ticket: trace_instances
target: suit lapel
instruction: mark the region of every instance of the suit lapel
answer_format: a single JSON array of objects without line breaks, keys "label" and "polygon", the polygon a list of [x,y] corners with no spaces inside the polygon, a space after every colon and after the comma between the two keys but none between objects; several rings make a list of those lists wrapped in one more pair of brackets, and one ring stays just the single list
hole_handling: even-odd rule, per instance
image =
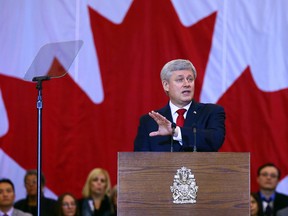
[{"label": "suit lapel", "polygon": [[193,101],[187,113],[186,118],[184,124],[184,126],[190,126],[190,127],[194,125],[196,125],[196,124],[198,120],[199,116],[198,111],[199,113],[199,108],[200,108],[198,103],[197,102],[193,100]]},{"label": "suit lapel", "polygon": [[172,114],[171,113],[171,109],[169,105],[169,102],[166,106],[159,110],[159,113],[164,116],[170,121],[173,122]]}]

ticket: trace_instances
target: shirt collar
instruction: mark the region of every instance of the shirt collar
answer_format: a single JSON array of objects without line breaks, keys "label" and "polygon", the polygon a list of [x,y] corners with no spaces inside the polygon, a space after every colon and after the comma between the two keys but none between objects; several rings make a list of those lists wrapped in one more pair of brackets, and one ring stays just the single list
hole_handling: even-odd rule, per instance
[{"label": "shirt collar", "polygon": [[[9,216],[13,216],[12,215],[14,208],[13,207],[11,208],[10,209],[6,214]],[[0,216],[3,216],[5,213],[0,210]]]},{"label": "shirt collar", "polygon": [[[178,109],[181,109],[175,105],[170,101],[169,102],[169,103],[171,110],[172,115],[174,115]],[[189,104],[181,108],[187,109],[186,110],[188,111],[192,103],[192,100]],[[185,115],[187,113],[186,111]]]},{"label": "shirt collar", "polygon": [[270,202],[275,200],[275,194],[276,196],[275,192],[270,196],[268,200],[267,200],[265,196],[260,192],[260,197],[262,201]]}]

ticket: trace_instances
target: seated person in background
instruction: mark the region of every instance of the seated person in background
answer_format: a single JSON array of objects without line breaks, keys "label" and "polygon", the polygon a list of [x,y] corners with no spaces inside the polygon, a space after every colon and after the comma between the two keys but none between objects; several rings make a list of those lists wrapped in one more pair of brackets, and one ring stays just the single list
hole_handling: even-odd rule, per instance
[{"label": "seated person in background", "polygon": [[257,194],[253,193],[250,193],[250,216],[259,216],[259,209],[258,202],[257,200],[259,199]]},{"label": "seated person in background", "polygon": [[167,152],[171,151],[180,152],[186,151],[213,152],[217,152],[224,142],[225,136],[225,114],[224,109],[221,105],[198,103],[193,99],[195,86],[196,70],[192,63],[189,60],[177,59],[166,63],[162,69],[160,74],[163,88],[169,98],[168,104],[164,107],[156,111],[152,111],[141,117],[137,135],[134,142],[134,151],[144,151]]},{"label": "seated person in background", "polygon": [[58,211],[58,216],[80,216],[79,212],[79,208],[78,206],[76,197],[73,194],[69,193],[64,193],[58,197],[57,203]]},{"label": "seated person in background", "polygon": [[6,179],[2,178],[4,179],[0,179],[0,215],[14,216],[32,216],[31,214],[27,213],[24,212],[13,207],[13,205],[15,198],[15,190],[14,185],[10,179]]},{"label": "seated person in background", "polygon": [[288,196],[285,195],[280,193],[276,192],[276,188],[279,180],[280,178],[280,169],[277,167],[272,163],[266,163],[258,168],[257,176],[257,182],[259,186],[259,190],[260,189],[258,193],[259,199],[258,203],[259,207],[259,211],[260,215],[271,216],[271,215],[275,216],[278,211],[288,206]]},{"label": "seated person in background", "polygon": [[277,212],[276,216],[288,216],[288,207],[286,207],[282,209]]},{"label": "seated person in background", "polygon": [[[25,187],[26,189],[27,195],[26,199],[24,199],[17,201],[14,205],[14,207],[26,212],[33,214],[33,216],[37,216],[37,170],[28,170],[25,175],[24,180]],[[57,214],[56,211],[57,204],[56,200],[44,197],[43,190],[45,186],[45,179],[43,174],[41,174],[41,188],[42,192],[41,197],[41,205],[42,209],[41,216],[52,216]]]},{"label": "seated person in background", "polygon": [[109,175],[107,171],[103,169],[99,168],[94,168],[89,174],[86,181],[82,191],[83,197],[80,201],[79,203],[80,209],[80,214],[83,216],[108,216],[113,215],[113,206],[110,199],[108,195],[110,192],[111,184]]},{"label": "seated person in background", "polygon": [[113,205],[114,211],[114,215],[117,215],[117,196],[118,198],[117,189],[117,185],[115,185],[112,190],[111,193],[111,200]]}]

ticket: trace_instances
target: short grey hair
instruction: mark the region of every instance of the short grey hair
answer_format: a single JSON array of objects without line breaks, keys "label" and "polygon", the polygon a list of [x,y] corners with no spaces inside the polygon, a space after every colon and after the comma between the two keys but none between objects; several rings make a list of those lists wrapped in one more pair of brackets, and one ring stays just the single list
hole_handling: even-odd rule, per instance
[{"label": "short grey hair", "polygon": [[192,71],[194,75],[194,79],[196,79],[197,74],[196,70],[194,66],[189,60],[181,59],[174,59],[176,60],[172,60],[166,63],[163,67],[160,74],[160,77],[162,81],[164,80],[168,81],[169,80],[171,76],[174,71],[183,70],[188,70]]}]

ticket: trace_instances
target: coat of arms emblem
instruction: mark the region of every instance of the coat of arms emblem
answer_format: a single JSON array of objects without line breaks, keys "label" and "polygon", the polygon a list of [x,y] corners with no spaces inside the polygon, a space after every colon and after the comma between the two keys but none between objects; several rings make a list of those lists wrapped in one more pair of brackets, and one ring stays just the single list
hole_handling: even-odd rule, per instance
[{"label": "coat of arms emblem", "polygon": [[174,175],[174,179],[173,184],[170,188],[173,198],[173,203],[179,204],[192,203],[196,203],[196,199],[198,190],[198,186],[196,185],[196,181],[193,174],[192,175],[191,169],[187,169],[186,167],[182,167],[181,169],[178,169],[176,175]]}]

